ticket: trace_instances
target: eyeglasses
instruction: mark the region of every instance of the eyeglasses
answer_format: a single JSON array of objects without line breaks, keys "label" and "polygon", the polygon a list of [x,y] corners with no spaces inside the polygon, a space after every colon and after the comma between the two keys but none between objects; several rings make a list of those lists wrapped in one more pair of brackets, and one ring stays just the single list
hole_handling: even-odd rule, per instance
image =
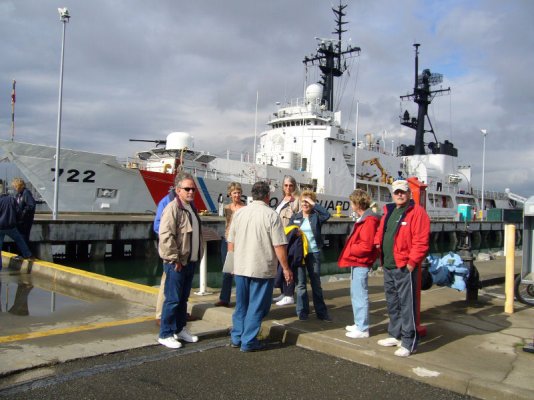
[{"label": "eyeglasses", "polygon": [[195,192],[196,190],[196,188],[190,187],[182,187],[184,188],[180,188],[186,191],[187,192]]},{"label": "eyeglasses", "polygon": [[406,195],[407,193],[407,192],[399,190],[398,190],[394,192],[394,194],[399,196],[400,195]]},{"label": "eyeglasses", "polygon": [[284,184],[284,187],[294,187],[294,185],[292,184]]}]

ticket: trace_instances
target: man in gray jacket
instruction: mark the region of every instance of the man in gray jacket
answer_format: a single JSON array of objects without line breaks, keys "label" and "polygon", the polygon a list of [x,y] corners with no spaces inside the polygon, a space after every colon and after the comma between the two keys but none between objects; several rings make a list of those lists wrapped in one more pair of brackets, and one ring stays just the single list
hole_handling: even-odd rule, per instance
[{"label": "man in gray jacket", "polygon": [[163,265],[166,276],[164,287],[164,294],[165,298],[162,310],[160,332],[158,342],[167,347],[176,349],[182,346],[180,339],[189,342],[198,342],[198,337],[191,334],[186,328],[187,320],[187,304],[191,289],[195,269],[203,254],[203,244],[200,219],[193,204],[196,188],[193,177],[186,173],[179,173],[175,179],[177,197],[164,208],[159,229],[159,254],[163,261]]}]

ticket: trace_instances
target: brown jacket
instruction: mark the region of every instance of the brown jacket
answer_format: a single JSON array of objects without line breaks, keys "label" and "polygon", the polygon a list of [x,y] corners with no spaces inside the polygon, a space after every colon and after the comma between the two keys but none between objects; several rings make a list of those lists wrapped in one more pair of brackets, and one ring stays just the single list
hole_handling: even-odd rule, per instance
[{"label": "brown jacket", "polygon": [[[160,224],[159,233],[159,244],[158,249],[160,257],[166,262],[171,263],[179,262],[183,265],[188,264],[191,257],[193,231],[192,218],[197,218],[199,226],[201,227],[200,220],[192,204],[191,205],[194,211],[193,215],[183,207],[182,201],[177,197],[166,206],[163,212]],[[200,240],[198,261],[202,260],[203,250],[203,246],[202,229],[200,227],[199,237]]]},{"label": "brown jacket", "polygon": [[283,227],[289,226],[289,222],[292,216],[300,211],[300,204],[299,197],[295,196],[293,196],[292,200],[284,205],[284,207],[280,211],[279,215],[282,221]]}]

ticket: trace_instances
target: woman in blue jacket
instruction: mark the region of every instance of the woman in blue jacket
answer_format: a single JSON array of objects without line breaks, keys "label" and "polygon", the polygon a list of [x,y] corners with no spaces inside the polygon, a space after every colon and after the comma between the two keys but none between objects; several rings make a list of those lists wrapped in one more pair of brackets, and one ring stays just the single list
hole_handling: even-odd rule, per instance
[{"label": "woman in blue jacket", "polygon": [[306,271],[309,277],[312,291],[312,297],[315,310],[318,319],[330,322],[332,321],[325,304],[320,279],[320,262],[321,250],[323,243],[321,232],[321,225],[330,218],[330,214],[326,209],[316,202],[316,195],[313,191],[305,190],[301,193],[300,199],[301,205],[301,211],[291,217],[289,225],[297,225],[306,236],[308,243],[308,253],[305,259],[305,266],[298,268],[296,291],[297,291],[297,302],[296,311],[300,320],[307,320],[309,313],[309,303],[306,284]]}]

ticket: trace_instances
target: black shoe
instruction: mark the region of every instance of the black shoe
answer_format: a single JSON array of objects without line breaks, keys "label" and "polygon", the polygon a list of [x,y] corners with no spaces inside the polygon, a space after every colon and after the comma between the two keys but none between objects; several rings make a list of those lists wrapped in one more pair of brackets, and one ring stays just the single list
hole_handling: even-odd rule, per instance
[{"label": "black shoe", "polygon": [[322,317],[318,317],[318,319],[323,321],[326,322],[331,323],[333,322],[332,318],[328,315]]},{"label": "black shoe", "polygon": [[233,348],[240,348],[241,344],[239,343],[240,344],[233,343],[235,342],[230,341],[230,347]]},{"label": "black shoe", "polygon": [[267,347],[264,343],[258,342],[259,343],[249,349],[245,349],[241,348],[240,351],[243,352],[254,352],[263,351],[267,349]]},{"label": "black shoe", "polygon": [[298,317],[300,321],[307,321],[308,319],[308,315],[299,315]]}]

